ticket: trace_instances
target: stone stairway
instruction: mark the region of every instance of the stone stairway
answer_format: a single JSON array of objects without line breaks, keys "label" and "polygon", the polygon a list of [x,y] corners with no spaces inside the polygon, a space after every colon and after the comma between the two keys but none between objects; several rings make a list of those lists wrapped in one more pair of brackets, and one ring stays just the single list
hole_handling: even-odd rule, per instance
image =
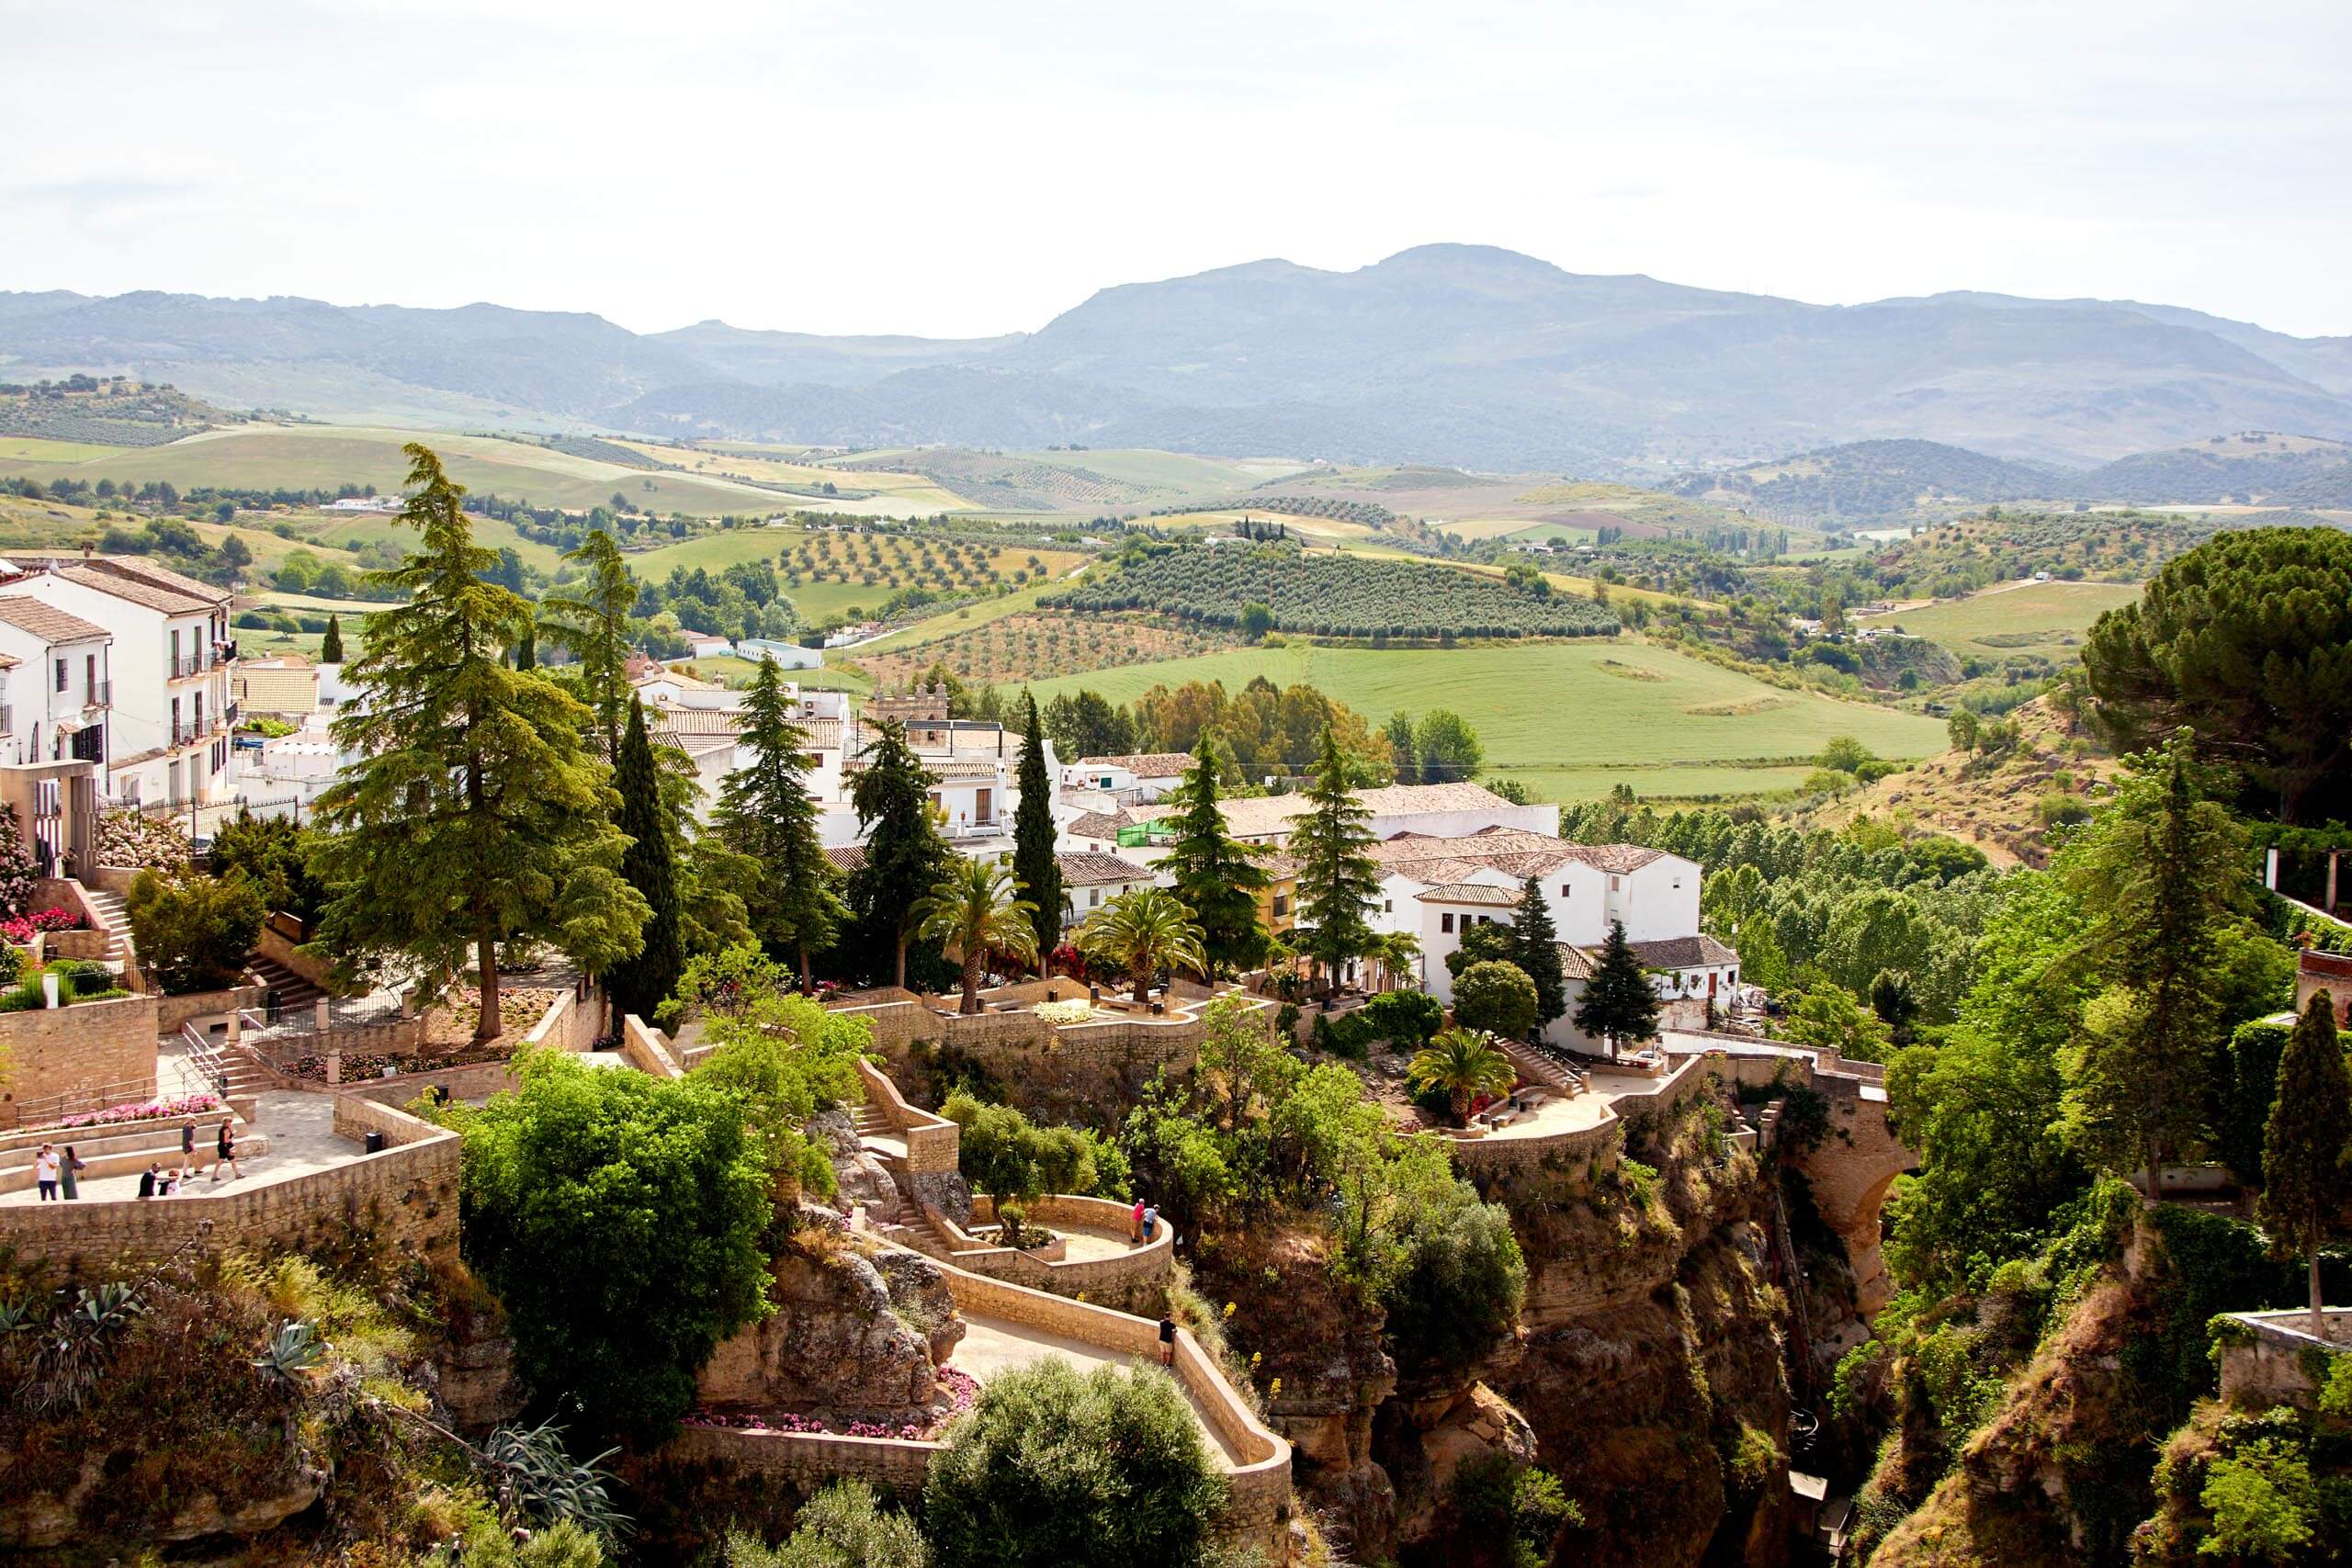
[{"label": "stone stairway", "polygon": [[126,902],[122,895],[83,885],[81,897],[94,916],[94,924],[104,927],[110,936],[105,960],[122,964],[126,973],[136,964],[135,955],[130,938]]},{"label": "stone stairway", "polygon": [[324,995],[323,989],[278,963],[256,953],[248,956],[246,969],[253,981],[275,996],[276,1005],[281,1010],[309,1008]]},{"label": "stone stairway", "polygon": [[1582,1075],[1545,1053],[1515,1041],[1498,1041],[1498,1045],[1522,1080],[1550,1089],[1564,1096],[1573,1096],[1583,1091],[1586,1086]]}]

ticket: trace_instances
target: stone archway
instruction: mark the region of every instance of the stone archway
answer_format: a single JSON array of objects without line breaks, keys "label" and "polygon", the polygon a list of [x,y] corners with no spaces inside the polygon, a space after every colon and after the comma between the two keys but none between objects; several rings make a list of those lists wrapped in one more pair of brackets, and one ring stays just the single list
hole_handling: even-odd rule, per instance
[{"label": "stone archway", "polygon": [[1896,1139],[1887,1124],[1884,1100],[1862,1098],[1859,1085],[1822,1077],[1815,1085],[1830,1096],[1829,1134],[1801,1161],[1823,1219],[1843,1238],[1856,1279],[1859,1307],[1865,1319],[1871,1318],[1893,1294],[1892,1281],[1883,1261],[1880,1231],[1883,1202],[1895,1177],[1918,1168],[1918,1156]]}]

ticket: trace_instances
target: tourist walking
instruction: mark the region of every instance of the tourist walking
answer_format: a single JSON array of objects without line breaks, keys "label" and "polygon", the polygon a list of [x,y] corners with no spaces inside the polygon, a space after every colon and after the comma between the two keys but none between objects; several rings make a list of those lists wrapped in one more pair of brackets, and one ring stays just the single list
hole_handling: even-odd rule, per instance
[{"label": "tourist walking", "polygon": [[51,1144],[44,1143],[39,1147],[34,1164],[39,1198],[41,1201],[57,1201],[58,1193],[60,1162]]},{"label": "tourist walking", "polygon": [[1131,1213],[1131,1243],[1139,1244],[1144,1240],[1143,1227],[1146,1211],[1145,1201],[1139,1197],[1134,1204]]},{"label": "tourist walking", "polygon": [[178,1168],[183,1171],[193,1170],[197,1134],[197,1125],[191,1117],[185,1121],[181,1132],[181,1158]]},{"label": "tourist walking", "polygon": [[1156,1239],[1156,1233],[1159,1217],[1156,1205],[1148,1205],[1144,1211],[1142,1222],[1143,1231],[1143,1239],[1148,1242]]},{"label": "tourist walking", "polygon": [[1176,1332],[1176,1325],[1171,1317],[1164,1315],[1158,1325],[1162,1364],[1172,1368]]},{"label": "tourist walking", "polygon": [[242,1170],[236,1160],[233,1119],[224,1118],[220,1124],[217,1138],[217,1158],[211,1172],[210,1179],[217,1182],[220,1178],[220,1168],[225,1165],[232,1172],[232,1179],[242,1179]]},{"label": "tourist walking", "polygon": [[78,1157],[73,1145],[69,1145],[64,1147],[60,1164],[61,1181],[63,1200],[77,1201],[79,1196],[76,1173],[86,1168],[86,1163]]}]

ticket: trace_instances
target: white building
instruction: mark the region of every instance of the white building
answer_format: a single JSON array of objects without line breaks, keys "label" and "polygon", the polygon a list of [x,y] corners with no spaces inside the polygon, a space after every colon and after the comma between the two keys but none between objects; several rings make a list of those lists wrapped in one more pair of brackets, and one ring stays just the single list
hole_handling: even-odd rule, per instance
[{"label": "white building", "polygon": [[[1354,791],[1354,799],[1370,813],[1364,826],[1377,840],[1409,833],[1436,838],[1459,837],[1498,828],[1549,836],[1557,830],[1557,807],[1546,805],[1517,805],[1472,782],[1421,785],[1394,785]],[[1312,810],[1311,803],[1304,795],[1290,795],[1227,799],[1219,804],[1229,831],[1245,842],[1278,848],[1288,841],[1296,818]],[[1170,815],[1134,810],[1136,818]]]},{"label": "white building", "polygon": [[34,598],[0,595],[0,745],[8,762],[28,764],[75,758],[102,762],[107,752],[108,686],[112,636],[105,627]]},{"label": "white building", "polygon": [[1085,757],[1060,769],[1060,784],[1065,792],[1079,792],[1102,798],[1085,803],[1098,809],[1118,805],[1152,804],[1165,799],[1176,789],[1194,760],[1186,752]]},{"label": "white building", "polygon": [[[136,557],[86,557],[39,561],[14,560],[15,574],[0,580],[0,596],[38,600],[112,633],[105,755],[98,758],[107,792],[119,799],[214,802],[231,795],[233,644],[228,632],[232,593]],[[95,679],[92,663],[83,678]]]},{"label": "white building", "polygon": [[1061,917],[1062,929],[1067,932],[1082,924],[1093,912],[1125,894],[1155,885],[1157,879],[1150,870],[1114,854],[1094,852],[1057,853],[1056,864],[1062,875],[1066,902]]}]

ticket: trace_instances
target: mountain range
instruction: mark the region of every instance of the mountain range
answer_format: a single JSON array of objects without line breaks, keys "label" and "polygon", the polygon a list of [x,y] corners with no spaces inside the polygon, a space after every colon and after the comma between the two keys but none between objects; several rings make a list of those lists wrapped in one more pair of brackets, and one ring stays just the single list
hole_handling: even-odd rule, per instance
[{"label": "mountain range", "polygon": [[1349,273],[1269,261],[1105,289],[1033,333],[960,340],[747,331],[715,321],[639,335],[597,317],[479,304],[447,310],[140,292],[112,297],[0,292],[0,378],[130,373],[225,403],[295,410],[320,418],[851,445],[1111,446],[1612,475],[1725,463],[1872,438],[1920,438],[2070,468],[2251,428],[2352,439],[2352,337],[2303,339],[2173,306],[1954,293],[1839,308],[1685,287],[1638,276],[1581,276],[1504,249],[1430,244]]}]

